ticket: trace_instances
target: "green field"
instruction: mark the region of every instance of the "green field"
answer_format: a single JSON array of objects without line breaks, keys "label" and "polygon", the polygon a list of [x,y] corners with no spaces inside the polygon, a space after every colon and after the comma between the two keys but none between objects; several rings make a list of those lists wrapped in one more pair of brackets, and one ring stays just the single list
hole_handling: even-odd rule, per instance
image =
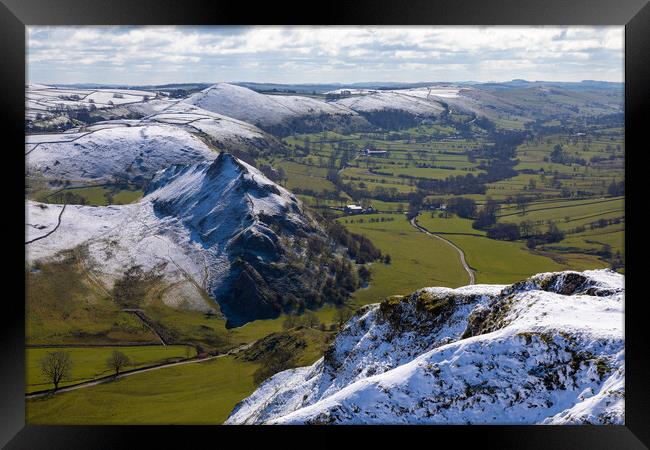
[{"label": "green field", "polygon": [[257,364],[245,362],[230,355],[215,360],[167,368],[139,374],[107,383],[49,397],[27,400],[26,405],[26,421],[30,424],[81,424],[85,425],[100,424],[219,424],[225,420],[236,403],[254,391],[253,374],[257,368]]},{"label": "green field", "polygon": [[417,217],[417,222],[428,230],[433,233],[459,233],[485,235],[485,231],[472,228],[472,220],[461,218],[455,215],[445,218],[441,218],[439,210],[434,212],[424,212]]},{"label": "green field", "polygon": [[430,214],[423,214],[418,217],[418,223],[432,232],[443,232],[442,236],[460,247],[465,253],[467,263],[475,270],[477,283],[485,283],[508,284],[516,282],[538,273],[543,272],[569,270],[567,269],[581,270],[608,267],[605,263],[592,255],[576,254],[576,252],[564,255],[547,254],[529,250],[524,243],[519,241],[511,242],[490,239],[484,236],[470,236],[465,234],[485,234],[481,231],[473,229],[471,225],[472,220],[455,217],[446,219],[437,217],[432,218]]},{"label": "green field", "polygon": [[[579,269],[584,267],[585,259],[589,261],[594,260],[594,256],[603,250],[603,246],[608,246],[613,254],[619,253],[624,256],[624,223],[625,213],[623,197],[613,197],[576,200],[559,200],[531,203],[523,215],[514,206],[502,209],[499,218],[500,222],[518,223],[525,220],[531,221],[542,230],[550,220],[566,233],[565,238],[561,242],[543,245],[541,250],[556,253],[558,257],[572,261],[579,253],[583,254],[575,268]],[[597,223],[603,220],[609,221],[603,227]],[[598,261],[597,266],[602,266],[602,261]]]},{"label": "green field", "polygon": [[[275,345],[295,345],[292,349],[293,359],[288,367],[306,366],[319,359],[334,333],[300,327],[295,329],[273,334],[247,350],[235,356],[226,356],[207,361],[176,366],[140,373],[115,381],[42,398],[27,400],[26,407],[27,423],[33,424],[220,424],[225,420],[237,402],[251,394],[256,387],[255,373],[265,365],[267,352]],[[82,377],[101,369],[102,358],[109,350],[95,348],[91,350],[81,349],[73,352],[73,361],[84,356],[84,371],[79,368],[75,376]],[[185,357],[185,349],[179,346],[168,350],[131,348],[127,350],[140,362]],[[37,358],[28,354],[29,363],[33,365]],[[28,376],[34,383],[39,381],[34,375]]]},{"label": "green field", "polygon": [[523,215],[520,210],[512,211],[513,208],[501,212],[498,216],[500,222],[520,222],[523,220],[529,220],[541,224],[553,221],[561,228],[569,228],[581,223],[576,221],[594,221],[601,217],[606,217],[607,215],[624,217],[624,198],[620,197],[606,198],[546,203],[537,203],[529,205]]},{"label": "green field", "polygon": [[[435,238],[425,235],[411,226],[404,215],[394,214],[375,214],[338,219],[350,231],[367,236],[383,253],[391,255],[391,263],[374,262],[371,266],[372,280],[368,288],[359,290],[353,294],[353,302],[359,305],[378,302],[387,296],[399,294],[407,294],[422,287],[437,286],[457,287],[468,284],[468,277],[461,264],[455,249]],[[393,221],[369,223],[369,219],[393,218]]]},{"label": "green field", "polygon": [[613,225],[599,229],[589,230],[584,232],[571,235],[559,243],[569,246],[573,245],[580,246],[585,246],[585,248],[593,248],[594,245],[609,245],[613,251],[619,251],[624,254],[624,224],[617,225]]},{"label": "green field", "polygon": [[73,187],[55,190],[43,190],[33,195],[33,200],[46,203],[68,203],[63,196],[67,193],[73,194],[76,198],[70,203],[82,203],[77,199],[83,199],[84,204],[94,206],[105,206],[111,204],[119,205],[132,203],[142,198],[144,192],[140,189],[117,189],[105,186],[92,186],[88,187]]},{"label": "green field", "polygon": [[115,349],[130,357],[131,363],[126,369],[131,369],[184,359],[196,355],[195,348],[187,346],[159,346],[125,346],[103,347],[43,347],[26,349],[26,393],[52,388],[51,383],[43,376],[40,365],[40,360],[50,352],[59,351],[69,352],[72,362],[72,368],[70,377],[61,383],[61,387],[113,374],[107,366],[106,361]]},{"label": "green field", "polygon": [[[512,283],[518,281],[536,273],[563,269],[551,259],[532,254],[520,243],[498,241],[481,236],[469,236],[458,234],[444,234],[443,237],[457,245],[464,251],[467,263],[474,269],[477,283],[495,283],[499,284]],[[455,217],[447,219],[433,218],[426,214],[422,214],[418,219],[419,224],[432,232],[440,231],[448,233],[464,233],[481,234],[481,232],[472,228],[470,220]]]}]

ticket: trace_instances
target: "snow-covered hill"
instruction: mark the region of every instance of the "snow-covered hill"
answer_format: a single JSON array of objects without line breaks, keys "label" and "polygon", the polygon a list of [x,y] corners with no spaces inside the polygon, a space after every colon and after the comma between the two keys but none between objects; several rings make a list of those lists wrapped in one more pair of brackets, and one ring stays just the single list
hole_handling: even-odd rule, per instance
[{"label": "snow-covered hill", "polygon": [[311,366],[280,372],[266,381],[249,397],[236,406],[226,423],[319,424],[387,423],[392,424],[539,424],[624,423],[624,277],[609,270],[543,273],[511,286],[474,285],[456,289],[425,288],[403,298],[393,298],[360,309],[339,334],[324,357]]},{"label": "snow-covered hill", "polygon": [[219,83],[189,97],[182,102],[194,105],[206,110],[244,121],[255,125],[263,129],[281,132],[286,128],[297,127],[309,127],[312,121],[318,125],[317,130],[321,130],[323,126],[332,125],[336,123],[356,123],[362,125],[367,123],[354,111],[342,105],[304,96],[264,95],[244,87],[223,83]]},{"label": "snow-covered hill", "polygon": [[142,121],[172,124],[194,133],[201,133],[208,137],[212,143],[226,150],[253,147],[263,148],[280,145],[276,139],[253,125],[249,123],[197,107],[188,103],[178,102],[161,110],[146,116]]},{"label": "snow-covered hill", "polygon": [[214,159],[218,154],[196,136],[176,126],[161,124],[146,124],[140,125],[123,122],[119,127],[114,124],[102,128],[98,125],[86,132],[27,136],[26,163],[29,170],[42,173],[45,177],[63,180],[85,180],[108,181],[118,178],[133,180],[139,179],[148,180],[159,170],[173,163],[191,163]]},{"label": "snow-covered hill", "polygon": [[122,119],[96,123],[80,129],[76,129],[63,133],[34,134],[26,136],[26,155],[27,165],[30,170],[39,172],[51,179],[78,181],[108,181],[116,179],[139,180],[148,181],[159,170],[173,164],[184,164],[216,159],[217,153],[206,141],[220,150],[230,151],[267,148],[280,145],[276,139],[250,124],[185,104],[171,103],[164,108],[138,120]]},{"label": "snow-covered hill", "polygon": [[[591,91],[579,90],[579,85],[559,87],[541,86],[528,82],[522,86],[512,86],[505,83],[499,84],[476,84],[472,86],[436,85],[415,88],[379,90],[363,89],[349,89],[351,96],[339,99],[332,103],[344,106],[361,114],[372,121],[371,114],[383,111],[398,111],[421,117],[437,116],[447,108],[453,112],[469,113],[489,118],[493,120],[503,116],[522,117],[533,119],[560,116],[611,114],[621,111],[621,97],[614,91]],[[331,92],[340,94],[344,89]]]},{"label": "snow-covered hill", "polygon": [[81,89],[66,87],[58,87],[35,84],[29,84],[26,88],[26,118],[34,120],[37,115],[46,117],[56,114],[53,110],[57,108],[64,108],[79,109],[93,106],[99,109],[144,102],[156,98],[157,93],[148,91],[125,89]]},{"label": "snow-covered hill", "polygon": [[357,112],[366,113],[387,110],[396,110],[419,116],[437,116],[444,110],[444,106],[440,103],[441,97],[433,95],[429,96],[426,88],[419,88],[417,89],[391,90],[373,91],[350,97],[341,99],[336,101],[337,104],[347,107]]},{"label": "snow-covered hill", "polygon": [[[291,299],[304,298],[316,289],[314,278],[307,272],[296,269],[295,265],[313,266],[303,241],[307,236],[321,239],[333,246],[319,225],[292,194],[269,180],[258,170],[226,153],[220,153],[216,159],[195,164],[176,164],[159,171],[149,185],[145,197],[139,202],[131,205],[98,207],[70,205],[61,213],[63,206],[27,201],[27,241],[52,233],[27,245],[26,249],[29,262],[54,257],[63,250],[79,247],[87,254],[86,265],[109,287],[131,267],[141,266],[144,271],[154,271],[161,274],[165,282],[186,293],[186,300],[197,309],[205,308],[202,290],[218,301],[222,311],[232,324],[240,324],[253,319],[277,315],[282,307],[295,307]],[[173,304],[178,303],[179,294],[169,301]],[[321,272],[330,273],[325,266]]]}]

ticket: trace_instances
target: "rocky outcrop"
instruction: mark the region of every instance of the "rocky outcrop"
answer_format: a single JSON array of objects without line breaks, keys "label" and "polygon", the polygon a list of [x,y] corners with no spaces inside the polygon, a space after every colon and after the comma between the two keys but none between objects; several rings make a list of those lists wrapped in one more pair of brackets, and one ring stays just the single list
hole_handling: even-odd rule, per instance
[{"label": "rocky outcrop", "polygon": [[394,297],[360,309],[348,322],[321,359],[311,366],[281,372],[268,379],[249,397],[236,406],[226,423],[315,424],[618,424],[624,423],[624,391],[623,276],[608,270],[580,272],[543,273],[509,286],[474,285],[456,289],[426,288],[404,297]]}]

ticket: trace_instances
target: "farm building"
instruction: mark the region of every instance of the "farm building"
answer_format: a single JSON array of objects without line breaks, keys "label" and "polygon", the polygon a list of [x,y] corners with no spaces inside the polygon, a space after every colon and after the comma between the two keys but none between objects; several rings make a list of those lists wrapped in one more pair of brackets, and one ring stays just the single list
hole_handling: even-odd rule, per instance
[{"label": "farm building", "polygon": [[347,214],[359,214],[363,213],[363,207],[359,205],[351,204],[345,206],[344,211]]},{"label": "farm building", "polygon": [[367,148],[363,150],[363,153],[367,156],[384,156],[388,153],[387,152],[386,150],[375,150],[368,148]]},{"label": "farm building", "polygon": [[431,210],[442,211],[446,211],[447,209],[447,205],[445,204],[437,204],[433,203],[435,204],[430,204],[425,206],[426,209]]}]

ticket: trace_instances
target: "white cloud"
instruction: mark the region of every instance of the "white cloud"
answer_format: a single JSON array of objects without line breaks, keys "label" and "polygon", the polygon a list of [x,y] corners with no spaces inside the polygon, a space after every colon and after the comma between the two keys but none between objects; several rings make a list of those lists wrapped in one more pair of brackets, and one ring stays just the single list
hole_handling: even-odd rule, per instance
[{"label": "white cloud", "polygon": [[[162,26],[140,27],[41,27],[29,26],[27,30],[29,75],[32,82],[107,82],[141,84],[160,82],[224,81],[318,82],[375,80],[380,81],[435,81],[444,76],[444,81],[476,80],[505,80],[515,78],[550,79],[560,74],[570,81],[589,73],[588,78],[620,81],[623,76],[623,27],[466,27],[394,26],[362,27],[357,26],[291,27],[264,26],[254,27],[178,27]],[[139,67],[138,73],[131,76],[123,67]],[[184,72],[178,69],[184,65],[189,68]],[[146,67],[152,72],[147,78]]]}]

